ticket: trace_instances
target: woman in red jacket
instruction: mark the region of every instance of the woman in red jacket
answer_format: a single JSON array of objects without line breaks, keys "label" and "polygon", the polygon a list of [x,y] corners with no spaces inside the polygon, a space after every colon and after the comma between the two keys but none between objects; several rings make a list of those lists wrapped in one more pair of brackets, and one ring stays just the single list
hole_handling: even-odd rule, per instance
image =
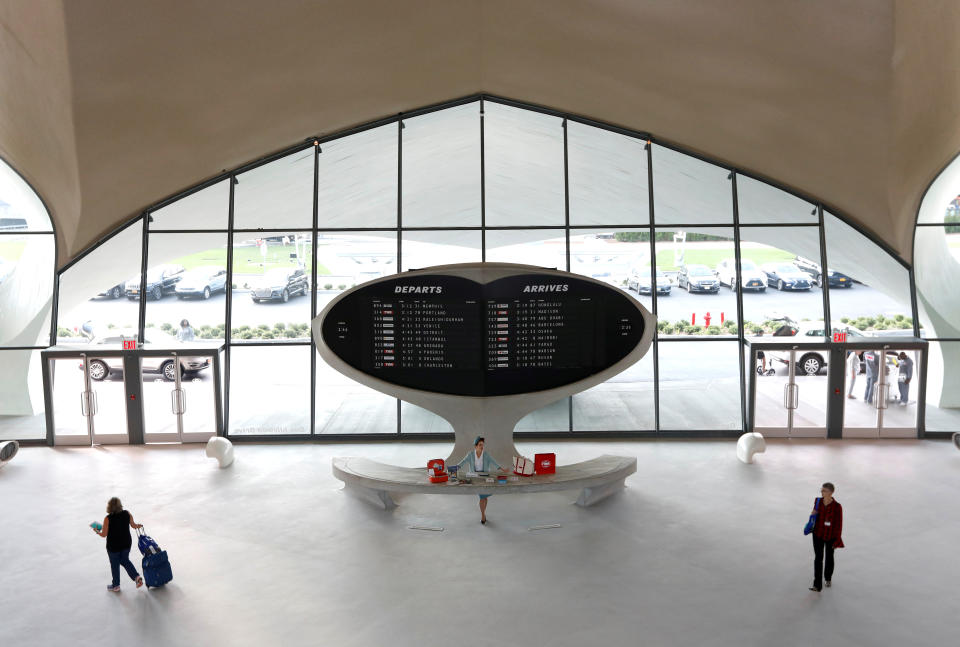
[{"label": "woman in red jacket", "polygon": [[[818,515],[812,534],[815,557],[814,570],[814,581],[809,590],[820,592],[824,582],[827,587],[831,587],[831,581],[834,568],[834,549],[844,547],[841,536],[843,518],[842,507],[839,502],[832,498],[835,488],[831,482],[825,482],[821,489],[822,499],[818,510],[812,511]],[[824,554],[826,559],[824,564]]]}]

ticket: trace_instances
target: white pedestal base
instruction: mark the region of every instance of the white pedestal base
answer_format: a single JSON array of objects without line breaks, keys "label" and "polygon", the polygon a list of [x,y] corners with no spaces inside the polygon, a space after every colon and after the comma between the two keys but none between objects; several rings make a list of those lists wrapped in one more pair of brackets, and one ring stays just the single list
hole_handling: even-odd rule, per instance
[{"label": "white pedestal base", "polygon": [[625,486],[625,479],[614,481],[593,487],[587,487],[583,488],[576,504],[585,507],[593,505],[622,490]]}]

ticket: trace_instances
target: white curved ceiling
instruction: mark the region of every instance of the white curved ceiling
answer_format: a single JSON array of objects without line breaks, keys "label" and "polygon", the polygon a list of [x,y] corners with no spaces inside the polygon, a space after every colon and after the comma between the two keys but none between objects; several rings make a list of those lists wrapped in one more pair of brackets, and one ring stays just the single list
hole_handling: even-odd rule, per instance
[{"label": "white curved ceiling", "polygon": [[476,92],[488,92],[640,130],[790,186],[850,216],[909,258],[914,217],[926,185],[960,148],[960,79],[953,61],[960,60],[960,3],[936,0],[921,3],[898,0],[807,0],[803,2],[672,0],[470,0],[350,1],[170,0],[140,2],[41,0],[0,5],[0,153],[34,185],[46,202],[58,227],[61,264],[146,206],[220,172],[314,135]]}]

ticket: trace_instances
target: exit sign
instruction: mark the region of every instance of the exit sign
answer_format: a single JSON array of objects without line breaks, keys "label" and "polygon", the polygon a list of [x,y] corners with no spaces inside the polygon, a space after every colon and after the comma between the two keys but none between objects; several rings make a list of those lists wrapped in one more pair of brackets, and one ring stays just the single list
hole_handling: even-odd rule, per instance
[{"label": "exit sign", "polygon": [[847,332],[833,332],[833,343],[845,343],[847,340]]},{"label": "exit sign", "polygon": [[122,340],[123,350],[137,350],[137,340]]}]

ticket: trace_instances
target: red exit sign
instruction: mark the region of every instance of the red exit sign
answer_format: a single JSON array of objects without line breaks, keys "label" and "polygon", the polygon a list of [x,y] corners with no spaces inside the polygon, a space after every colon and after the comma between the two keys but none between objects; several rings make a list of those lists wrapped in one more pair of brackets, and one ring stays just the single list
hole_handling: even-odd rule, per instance
[{"label": "red exit sign", "polygon": [[833,343],[845,343],[847,340],[847,332],[833,332]]},{"label": "red exit sign", "polygon": [[123,340],[122,345],[124,350],[137,350],[137,340]]}]

